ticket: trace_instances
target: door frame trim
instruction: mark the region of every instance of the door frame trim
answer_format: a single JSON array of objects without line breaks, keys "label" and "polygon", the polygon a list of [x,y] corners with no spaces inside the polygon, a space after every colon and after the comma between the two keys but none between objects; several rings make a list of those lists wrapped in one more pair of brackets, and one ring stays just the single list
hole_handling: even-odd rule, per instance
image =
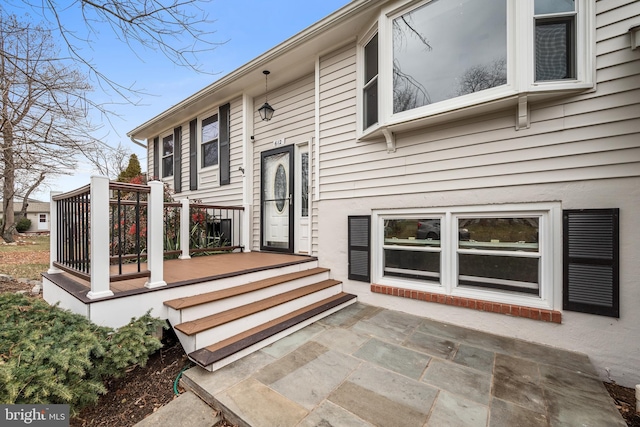
[{"label": "door frame trim", "polygon": [[[295,217],[294,201],[295,197],[295,149],[294,145],[290,144],[284,146],[260,152],[260,237],[260,250],[288,253],[294,253],[295,231],[295,225],[294,221]],[[264,158],[273,155],[279,154],[289,152],[289,190],[290,195],[289,208],[289,225],[288,248],[276,248],[264,245],[264,226],[265,222],[264,195],[265,174],[264,165]]]}]

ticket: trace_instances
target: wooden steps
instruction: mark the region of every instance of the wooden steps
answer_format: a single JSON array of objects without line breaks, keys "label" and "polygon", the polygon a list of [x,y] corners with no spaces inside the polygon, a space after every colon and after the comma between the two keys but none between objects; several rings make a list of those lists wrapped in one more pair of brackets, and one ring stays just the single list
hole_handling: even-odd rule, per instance
[{"label": "wooden steps", "polygon": [[329,278],[329,269],[313,267],[299,271],[278,275],[264,279],[197,295],[165,301],[169,320],[189,357],[204,368],[214,370],[234,361],[354,302],[356,297],[342,292],[342,283]]},{"label": "wooden steps", "polygon": [[190,336],[208,329],[214,328],[229,322],[243,318],[267,309],[275,307],[321,290],[326,289],[342,283],[334,280],[326,280],[315,284],[310,285],[249,304],[239,307],[234,308],[196,320],[179,324],[174,328],[185,334]]},{"label": "wooden steps", "polygon": [[[355,302],[356,296],[351,294],[341,293],[334,296],[318,302],[266,323],[220,342],[195,351],[189,354],[190,358],[201,366],[209,366],[250,347],[280,333],[311,319],[315,318],[319,314],[330,314],[338,310],[327,313],[328,310],[338,307],[342,307]],[[309,323],[304,324],[295,330],[300,329]],[[270,344],[273,340],[264,345]]]},{"label": "wooden steps", "polygon": [[310,269],[282,275],[242,285],[215,291],[190,297],[179,298],[163,302],[165,305],[176,310],[183,309],[211,302],[220,300],[270,287],[287,281],[310,276],[325,272],[329,272],[329,269],[316,267]]}]

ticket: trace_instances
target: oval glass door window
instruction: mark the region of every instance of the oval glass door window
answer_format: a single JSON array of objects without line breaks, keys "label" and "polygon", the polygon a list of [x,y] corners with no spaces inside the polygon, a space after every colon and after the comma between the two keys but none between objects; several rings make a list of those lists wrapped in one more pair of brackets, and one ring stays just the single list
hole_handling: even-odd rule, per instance
[{"label": "oval glass door window", "polygon": [[287,182],[286,173],[285,169],[282,164],[279,164],[276,171],[274,179],[274,192],[276,207],[278,212],[282,213],[284,208],[287,190]]}]

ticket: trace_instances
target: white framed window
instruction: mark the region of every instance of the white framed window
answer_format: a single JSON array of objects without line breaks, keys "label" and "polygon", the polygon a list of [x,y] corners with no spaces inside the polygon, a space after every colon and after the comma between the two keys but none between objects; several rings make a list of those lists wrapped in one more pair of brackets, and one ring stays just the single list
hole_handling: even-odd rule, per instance
[{"label": "white framed window", "polygon": [[171,134],[164,136],[161,141],[162,143],[162,169],[161,173],[163,178],[173,176],[174,154],[174,136],[172,132]]},{"label": "white framed window", "polygon": [[430,292],[540,308],[553,309],[555,301],[559,301],[562,284],[559,274],[560,262],[554,260],[554,254],[561,253],[561,209],[559,203],[537,204],[453,207],[444,209],[378,210],[372,214],[374,258],[373,281],[380,284]]},{"label": "white framed window", "polygon": [[201,167],[204,168],[212,166],[217,166],[219,163],[219,123],[218,114],[217,112],[208,116],[200,121],[200,128],[199,137],[201,149]]},{"label": "white framed window", "polygon": [[[455,111],[457,115],[472,111],[471,107],[483,106],[483,110],[503,108],[508,104],[516,105],[519,96],[536,93],[536,99],[557,95],[559,91],[586,90],[594,87],[594,0],[425,0],[406,2],[398,7],[396,3],[380,13],[372,35],[370,30],[359,43],[358,67],[362,78],[358,79],[359,108],[361,117],[358,135],[361,139],[379,136],[384,130],[409,129],[419,121]],[[374,41],[378,48],[378,69],[373,80],[370,65]],[[371,99],[375,96],[380,100],[375,120],[371,119]]]},{"label": "white framed window", "polygon": [[378,36],[376,32],[364,46],[363,52],[364,54],[364,70],[362,95],[363,105],[363,128],[366,129],[374,125],[378,122]]},{"label": "white framed window", "polygon": [[574,0],[535,0],[534,7],[535,33],[534,57],[535,63],[535,82],[550,81],[557,81],[576,78],[576,5]]},{"label": "white framed window", "polygon": [[39,214],[39,222],[42,223],[46,223],[47,221],[47,214]]}]

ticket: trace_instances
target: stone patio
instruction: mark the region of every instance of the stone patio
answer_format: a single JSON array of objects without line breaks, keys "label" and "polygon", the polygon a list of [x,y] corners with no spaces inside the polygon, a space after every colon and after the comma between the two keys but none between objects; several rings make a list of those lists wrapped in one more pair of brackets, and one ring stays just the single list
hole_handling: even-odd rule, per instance
[{"label": "stone patio", "polygon": [[184,372],[183,384],[216,409],[220,409],[228,420],[239,425],[259,427],[292,426],[308,427],[317,426],[509,426],[626,426],[586,355],[566,351],[436,322],[428,319],[357,303],[303,329],[214,373],[196,367]]}]

